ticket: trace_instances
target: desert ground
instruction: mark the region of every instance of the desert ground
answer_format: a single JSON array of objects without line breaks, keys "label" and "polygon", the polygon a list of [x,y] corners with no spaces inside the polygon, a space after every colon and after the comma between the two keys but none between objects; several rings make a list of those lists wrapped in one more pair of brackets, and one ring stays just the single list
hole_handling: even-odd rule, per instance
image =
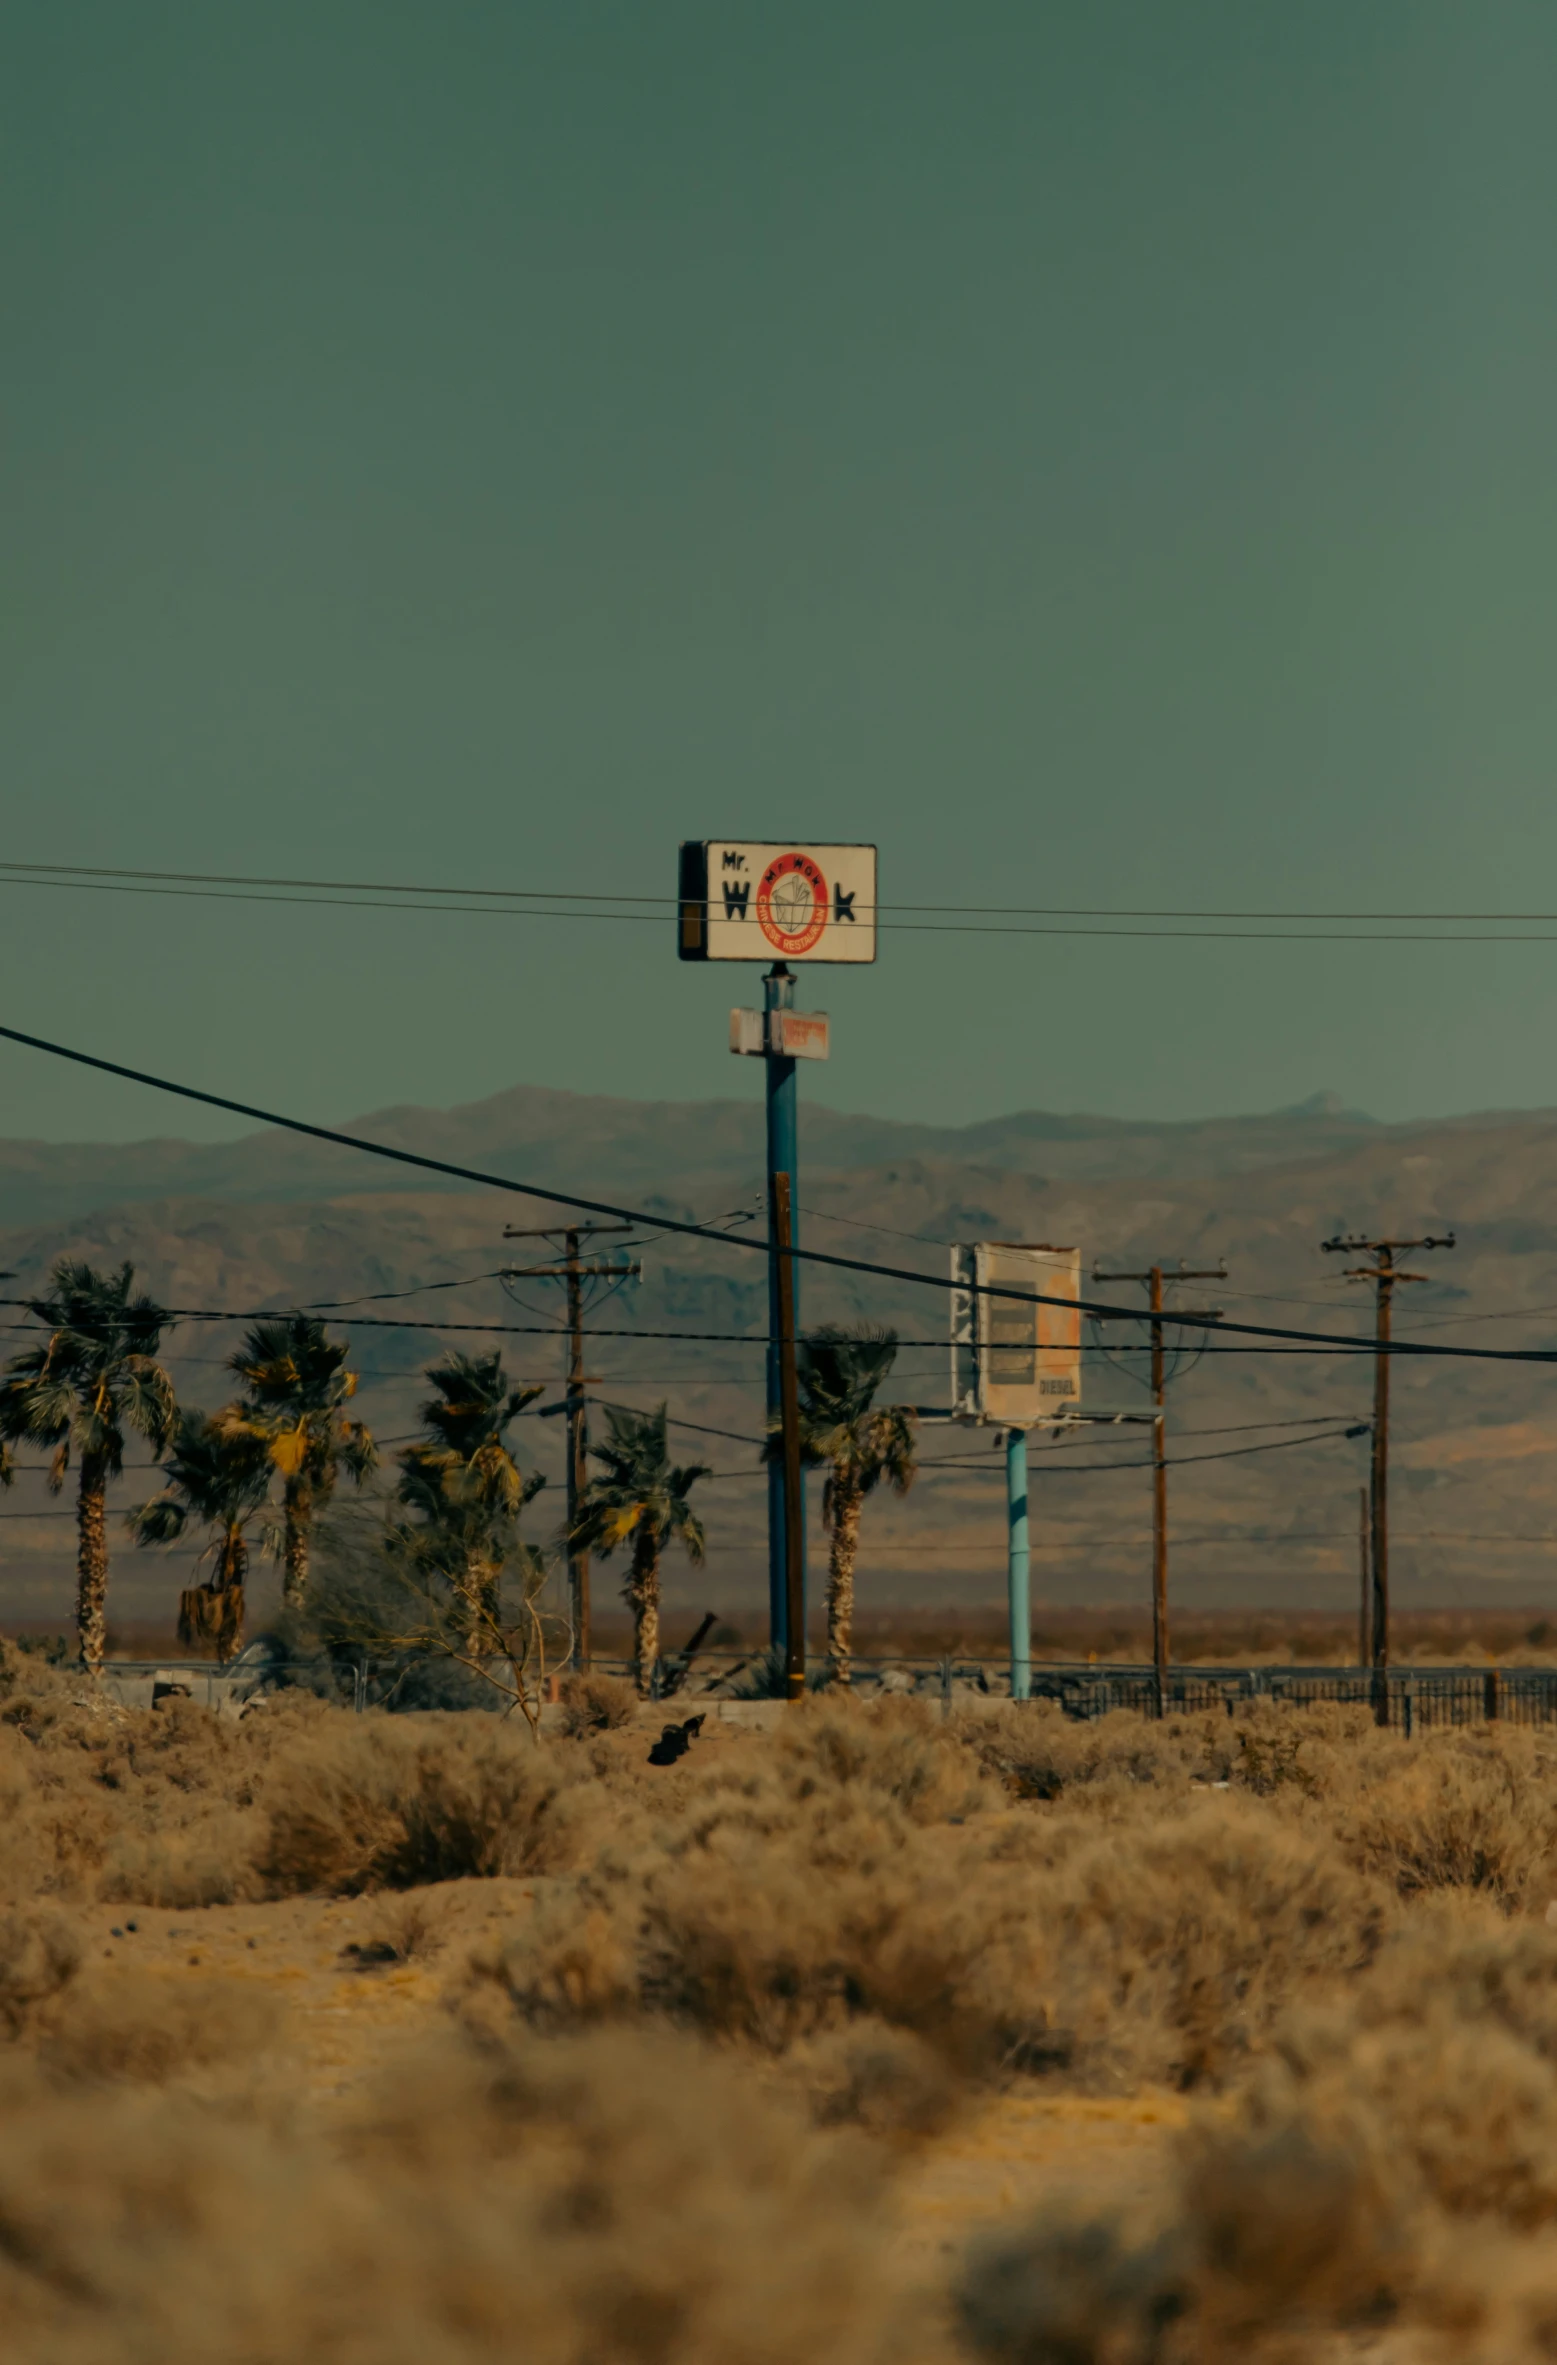
[{"label": "desert ground", "polygon": [[1500,1724],[1401,1738],[1340,1709],[1074,1724],[1046,1706],[958,1711],[833,1695],[706,1724],[672,1765],[646,1762],[662,1719],[609,1677],[575,1678],[544,1731],[488,1714],[361,1715],[285,1692],[222,1716],[183,1699],[134,1711],[8,1644],[0,1661],[0,2026],[0,2293],[12,2356],[85,2365],[147,2359],[911,2360],[1544,2359],[1557,2320],[1557,1737]]}]

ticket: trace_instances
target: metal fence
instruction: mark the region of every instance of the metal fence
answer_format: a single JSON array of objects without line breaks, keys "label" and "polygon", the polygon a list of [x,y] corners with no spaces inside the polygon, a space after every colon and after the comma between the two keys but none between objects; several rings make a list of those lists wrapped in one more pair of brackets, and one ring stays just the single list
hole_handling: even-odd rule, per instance
[{"label": "metal fence", "polygon": [[[1391,1669],[1387,1678],[1389,1723],[1409,1735],[1418,1728],[1498,1721],[1535,1725],[1557,1722],[1557,1668],[1436,1667]],[[1279,1666],[1254,1669],[1176,1668],[1169,1670],[1164,1707],[1170,1715],[1222,1711],[1231,1716],[1254,1701],[1265,1700],[1296,1706],[1326,1703],[1372,1709],[1375,1696],[1371,1669]],[[1133,1666],[1033,1667],[1032,1697],[1055,1701],[1071,1717],[1090,1720],[1117,1708],[1155,1714],[1156,1684],[1152,1669]]]},{"label": "metal fence", "polygon": [[[302,1690],[352,1709],[434,1707],[499,1710],[510,1704],[507,1687],[488,1690],[473,1678],[446,1697],[424,1691],[405,1661],[363,1660],[289,1662],[108,1662],[102,1673],[107,1688],[126,1706],[153,1706],[168,1698],[189,1697],[213,1709],[240,1707],[263,1694]],[[1557,1722],[1557,1667],[1481,1667],[1392,1668],[1388,1677],[1389,1722],[1407,1735],[1422,1728],[1500,1721],[1532,1726]],[[1168,1674],[1164,1704],[1168,1715],[1223,1713],[1231,1717],[1258,1700],[1301,1707],[1326,1702],[1370,1710],[1374,1699],[1372,1670],[1359,1667],[1281,1667],[1172,1667]],[[1008,1669],[992,1659],[851,1659],[851,1675],[860,1694],[901,1693],[939,1700],[943,1709],[1009,1698]],[[1031,1667],[1031,1697],[1085,1722],[1119,1709],[1154,1716],[1158,1705],[1155,1671],[1138,1663],[1037,1663]],[[662,1659],[652,1672],[650,1699],[682,1702],[710,1698],[710,1682],[727,1698],[781,1697],[782,1683],[766,1687],[761,1659],[725,1665],[712,1653],[690,1670],[679,1658]],[[624,1659],[595,1659],[596,1672],[624,1676],[630,1669]],[[811,1671],[815,1689],[827,1684],[827,1672],[818,1661]]]}]

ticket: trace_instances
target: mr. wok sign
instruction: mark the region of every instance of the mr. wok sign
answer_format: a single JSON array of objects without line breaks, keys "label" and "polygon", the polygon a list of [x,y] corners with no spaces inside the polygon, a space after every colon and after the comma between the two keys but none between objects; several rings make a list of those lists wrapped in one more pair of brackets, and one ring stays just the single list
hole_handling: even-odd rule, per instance
[{"label": "mr. wok sign", "polygon": [[786,842],[693,841],[681,845],[678,908],[678,949],[681,959],[807,962],[872,962],[876,955],[877,849],[870,845],[798,845]]}]

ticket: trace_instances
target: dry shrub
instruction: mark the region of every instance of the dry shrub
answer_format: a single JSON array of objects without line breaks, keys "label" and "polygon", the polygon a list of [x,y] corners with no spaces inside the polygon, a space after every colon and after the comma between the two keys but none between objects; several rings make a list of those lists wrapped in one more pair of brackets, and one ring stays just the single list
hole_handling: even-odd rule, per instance
[{"label": "dry shrub", "polygon": [[855,2125],[871,2135],[889,2141],[923,2139],[942,2132],[957,2116],[964,2096],[944,2057],[910,2032],[865,2019],[820,2040],[805,2051],[795,2065],[816,2122],[825,2127]]},{"label": "dry shrub", "polygon": [[263,1828],[253,1810],[273,1763],[297,1749],[311,1731],[340,1713],[313,1704],[239,1722],[220,1719],[201,1705],[181,1700],[156,1713],[123,1711],[101,1697],[58,1688],[44,1695],[13,1691],[0,1707],[0,1896],[93,1897],[186,1907],[257,1893],[252,1858]]},{"label": "dry shrub", "polygon": [[641,2005],[678,2022],[776,2051],[865,2014],[918,2033],[975,2069],[1048,2056],[1051,2021],[1042,1982],[1044,1948],[1032,1898],[961,1870],[952,1850],[936,1846],[901,1815],[863,1807],[816,1810],[756,1846],[738,1826],[728,1825],[657,1870],[644,1892],[636,1940],[636,1984]]},{"label": "dry shrub", "polygon": [[1356,1860],[1392,1879],[1403,1894],[1442,1888],[1480,1889],[1511,1907],[1549,1863],[1557,1833],[1557,1784],[1546,1755],[1525,1732],[1434,1733],[1383,1778],[1360,1789],[1347,1825]]},{"label": "dry shrub", "polygon": [[775,1770],[786,1790],[799,1802],[819,1797],[846,1803],[858,1795],[889,1802],[915,1822],[927,1824],[966,1817],[994,1803],[977,1765],[960,1738],[927,1702],[889,1698],[868,1705],[826,1693],[788,1713],[772,1738]]},{"label": "dry shrub", "polygon": [[1264,1698],[1239,1704],[1236,1715],[1205,1712],[1155,1721],[1121,1709],[1087,1721],[1068,1718],[1057,1703],[1005,1704],[957,1717],[952,1729],[1012,1794],[1029,1801],[1096,1799],[1117,1809],[1143,1787],[1180,1797],[1203,1785],[1250,1791],[1259,1796],[1351,1798],[1409,1757],[1411,1747],[1397,1734],[1378,1732],[1367,1711],[1323,1703],[1297,1708]]},{"label": "dry shrub", "polygon": [[600,1673],[576,1672],[563,1678],[558,1691],[562,1707],[561,1728],[569,1737],[625,1727],[635,1721],[641,1704],[635,1687],[629,1682]]},{"label": "dry shrub", "polygon": [[[1325,1827],[1280,1819],[1254,1799],[1158,1799],[1150,1816],[1100,1829],[1095,1815],[944,1816],[981,1796],[955,1746],[913,1723],[854,1705],[802,1720],[768,1754],[724,1759],[636,1854],[613,1844],[577,1877],[557,1884],[505,1946],[476,1965],[476,1987],[496,1984],[532,2024],[552,2028],[649,2015],[775,2053],[869,2020],[914,2035],[968,2075],[1067,2068],[1089,2080],[1144,2076],[1186,2084],[1225,2077],[1264,2043],[1273,2019],[1303,1985],[1351,1979],[1376,1949],[1391,1896],[1349,1863]],[[845,1776],[828,1784],[817,1770],[835,1753]]]},{"label": "dry shrub", "polygon": [[96,1883],[98,1895],[106,1901],[142,1904],[174,1910],[187,1910],[257,1898],[262,1892],[255,1860],[266,1836],[264,1818],[256,1812],[225,1812],[215,1806],[191,1826],[122,1832],[108,1849]]},{"label": "dry shrub", "polygon": [[964,2284],[960,2302],[966,2337],[987,2358],[1221,2365],[1222,2359],[1347,2354],[1326,2344],[1395,2324],[1405,2354],[1523,2365],[1549,2359],[1557,2326],[1557,1933],[1507,1918],[1488,1898],[1432,1898],[1397,1918],[1370,1965],[1317,2009],[1307,1998],[1276,2028],[1263,2060],[1233,2108],[1203,2111],[1192,2124],[1154,2210],[1053,2217],[985,2247]]},{"label": "dry shrub", "polygon": [[75,1933],[55,1914],[32,1910],[0,1913],[0,2023],[12,2038],[20,2034],[65,1991],[78,1972],[82,1951]]},{"label": "dry shrub", "polygon": [[479,2365],[488,2360],[540,2365],[790,2365],[930,2365],[943,2352],[934,2325],[897,2300],[876,2175],[860,2150],[827,2142],[727,2070],[680,2044],[620,2036],[483,2053],[449,2048],[397,2076],[340,2149],[308,2132],[129,2089],[86,2097],[12,2097],[0,2163],[0,2298],[10,2355],[42,2365],[138,2365],[157,2357],[198,2365],[288,2358],[298,2365]]},{"label": "dry shrub", "polygon": [[341,1720],[277,1765],[265,1793],[268,1827],[259,1872],[274,1895],[312,1891],[351,1894],[464,1878],[549,1870],[571,1860],[596,1795],[561,1756],[538,1747],[528,1734],[480,1718],[408,1717]]},{"label": "dry shrub", "polygon": [[1191,2142],[1156,2212],[1051,2212],[1015,2235],[1002,2234],[976,2247],[958,2294],[961,2330],[976,2355],[1013,2365],[1228,2365],[1252,2355],[1313,2356],[1305,2335],[1375,2330],[1389,2319],[1412,2284],[1414,2250],[1387,2167],[1368,2149],[1297,2122],[1266,2129],[1207,2129]]},{"label": "dry shrub", "polygon": [[1263,2044],[1277,2015],[1297,1993],[1350,1980],[1372,1958],[1386,1927],[1388,1898],[1349,1864],[1327,1831],[1275,1819],[1257,1802],[1228,1796],[1100,1835],[1061,1870],[1050,1905],[1063,2014],[1076,2029],[1079,2052],[1108,2062],[1115,2072],[1187,2084],[1224,2077]]},{"label": "dry shrub", "polygon": [[1069,1718],[1055,1702],[1008,1703],[955,1716],[949,1728],[1016,1797],[1049,1802],[1072,1790],[1098,1785],[1146,1784],[1183,1793],[1202,1763],[1204,1747],[1198,1726],[1176,1717],[1156,1722],[1120,1709],[1088,1721]]},{"label": "dry shrub", "polygon": [[52,2012],[38,2053],[42,2063],[57,2076],[77,2081],[162,2083],[191,2068],[246,2069],[275,2043],[282,2023],[282,2009],[273,1995],[256,1982],[228,1975],[200,1977],[127,1969],[106,1977],[86,1977],[73,1984],[63,2007]]},{"label": "dry shrub", "polygon": [[1508,1922],[1487,1901],[1443,1899],[1420,1907],[1396,1928],[1339,2010],[1299,2009],[1280,2032],[1274,2064],[1250,2087],[1245,2111],[1261,2123],[1294,2114],[1350,2129],[1352,2140],[1383,2141],[1412,2206],[1523,2230],[1557,2224],[1557,1934],[1538,1924]]},{"label": "dry shrub", "polygon": [[386,1898],[373,1914],[365,1941],[345,1950],[357,1956],[364,1966],[392,1963],[402,1964],[429,1959],[441,1950],[445,1938],[430,1900],[421,1894]]}]

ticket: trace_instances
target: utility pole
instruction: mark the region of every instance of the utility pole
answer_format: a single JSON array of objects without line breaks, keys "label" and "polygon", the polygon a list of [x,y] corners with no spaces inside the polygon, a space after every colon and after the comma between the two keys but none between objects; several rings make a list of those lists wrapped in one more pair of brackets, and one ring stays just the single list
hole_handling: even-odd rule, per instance
[{"label": "utility pole", "polygon": [[543,1266],[505,1268],[503,1279],[565,1279],[569,1352],[564,1407],[567,1429],[566,1466],[567,1538],[570,1619],[573,1633],[573,1665],[587,1671],[591,1657],[590,1565],[588,1551],[574,1539],[587,1480],[588,1421],[583,1346],[583,1284],[586,1279],[634,1277],[641,1275],[641,1265],[581,1260],[581,1242],[586,1238],[632,1230],[630,1224],[583,1224],[557,1230],[525,1230],[505,1226],[504,1239],[561,1238],[565,1248],[561,1260]]},{"label": "utility pole", "polygon": [[1030,1537],[1029,1520],[1027,1431],[1014,1425],[1006,1433],[1008,1548],[1008,1613],[1010,1668],[1010,1696],[1014,1701],[1031,1698]]},{"label": "utility pole", "polygon": [[785,1698],[791,1702],[803,1698],[805,1686],[805,1646],[803,1524],[796,1343],[791,1177],[779,1170],[771,1178],[773,1234],[778,1278],[781,1460],[779,1465],[784,1509]]},{"label": "utility pole", "polygon": [[[782,1428],[784,1413],[784,1340],[792,1356],[799,1317],[798,1273],[793,1256],[783,1252],[798,1245],[798,1099],[795,1058],[784,1051],[785,1028],[780,1014],[794,1011],[795,978],[785,962],[776,961],[764,975],[763,1051],[765,1070],[766,1136],[769,1194],[769,1338],[766,1375],[767,1423],[770,1431]],[[804,1474],[791,1489],[785,1461],[768,1464],[770,1642],[785,1661],[787,1688],[794,1665],[804,1668]],[[780,1241],[780,1177],[784,1180],[788,1238]],[[797,1614],[790,1570],[797,1564],[800,1572]],[[802,1623],[798,1637],[790,1631],[794,1613]]]},{"label": "utility pole", "polygon": [[1359,1516],[1359,1641],[1358,1664],[1360,1669],[1368,1666],[1370,1651],[1369,1587],[1370,1583],[1369,1546],[1368,1491],[1366,1485],[1358,1488]]},{"label": "utility pole", "polygon": [[1418,1283],[1429,1277],[1402,1271],[1395,1261],[1398,1255],[1456,1247],[1454,1233],[1407,1239],[1374,1239],[1359,1235],[1337,1236],[1321,1244],[1324,1253],[1362,1253],[1374,1258],[1371,1264],[1346,1269],[1346,1278],[1376,1283],[1375,1377],[1370,1490],[1371,1634],[1371,1690],[1375,1721],[1382,1727],[1389,1723],[1389,1638],[1388,1467],[1392,1298],[1397,1283]]},{"label": "utility pole", "polygon": [[[1168,1536],[1164,1326],[1164,1264],[1158,1263],[1139,1273],[1106,1273],[1094,1267],[1095,1282],[1139,1281],[1148,1284],[1151,1352],[1151,1389],[1156,1412],[1153,1430],[1153,1643],[1155,1711],[1160,1719],[1166,1712],[1170,1645],[1168,1603]],[[1180,1261],[1168,1278],[1172,1283],[1194,1279],[1227,1279],[1225,1259],[1214,1269],[1189,1269]],[[1219,1309],[1194,1309],[1200,1319],[1218,1319]]]}]

